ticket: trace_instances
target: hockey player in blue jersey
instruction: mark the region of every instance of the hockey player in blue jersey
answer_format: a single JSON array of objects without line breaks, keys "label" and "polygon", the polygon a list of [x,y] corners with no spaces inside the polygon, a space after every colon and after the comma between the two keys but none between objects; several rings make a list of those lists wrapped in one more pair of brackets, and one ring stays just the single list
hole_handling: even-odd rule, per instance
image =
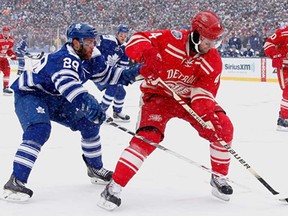
[{"label": "hockey player in blue jersey", "polygon": [[[100,51],[105,57],[108,64],[112,66],[116,65],[116,66],[124,68],[129,68],[129,59],[125,52],[125,47],[128,35],[129,30],[126,25],[120,24],[117,28],[116,35],[100,35],[100,43],[97,47]],[[101,104],[101,108],[105,113],[113,102],[113,117],[115,121],[130,122],[130,116],[123,113],[122,111],[126,94],[126,90],[124,88],[122,84],[114,85],[107,85],[109,84],[103,85],[97,84],[98,89],[105,92],[104,93]]]},{"label": "hockey player in blue jersey", "polygon": [[21,40],[18,44],[17,44],[15,53],[17,57],[18,61],[18,69],[17,73],[18,75],[22,74],[25,69],[25,61],[24,57],[27,56],[31,56],[31,54],[27,51],[28,47],[28,44],[26,40],[27,39],[27,35],[22,35]]},{"label": "hockey player in blue jersey", "polygon": [[103,113],[97,101],[85,88],[83,84],[89,79],[95,82],[110,82],[115,85],[117,82],[127,85],[135,80],[135,76],[139,75],[139,66],[126,70],[115,67],[111,67],[105,64],[105,60],[95,45],[96,30],[90,25],[83,23],[73,23],[68,27],[67,34],[68,42],[63,45],[63,47],[54,53],[49,54],[41,59],[41,64],[32,71],[24,71],[12,85],[14,91],[15,103],[15,111],[23,130],[22,142],[15,155],[13,163],[13,171],[9,180],[4,186],[4,192],[2,198],[8,201],[25,201],[32,197],[33,191],[26,186],[30,173],[41,149],[48,139],[51,132],[51,120],[69,128],[73,131],[79,131],[81,135],[82,158],[87,166],[87,173],[93,183],[106,183],[110,181],[112,172],[103,167],[101,149],[100,135],[99,134],[100,126],[105,119],[105,113]]}]

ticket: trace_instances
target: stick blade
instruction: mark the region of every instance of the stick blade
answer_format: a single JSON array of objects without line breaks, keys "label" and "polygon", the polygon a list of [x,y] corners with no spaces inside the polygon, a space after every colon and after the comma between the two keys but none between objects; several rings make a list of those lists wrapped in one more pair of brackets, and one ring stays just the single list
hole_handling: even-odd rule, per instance
[{"label": "stick blade", "polygon": [[288,198],[279,198],[278,200],[282,202],[288,203]]},{"label": "stick blade", "polygon": [[274,199],[284,203],[287,203],[288,205],[288,196],[284,196],[284,195],[277,193],[279,194],[275,194],[273,197]]}]

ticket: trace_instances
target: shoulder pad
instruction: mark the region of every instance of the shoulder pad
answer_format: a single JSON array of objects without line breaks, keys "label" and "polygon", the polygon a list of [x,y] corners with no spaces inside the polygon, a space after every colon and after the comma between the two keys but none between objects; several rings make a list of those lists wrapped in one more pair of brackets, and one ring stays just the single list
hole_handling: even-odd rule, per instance
[{"label": "shoulder pad", "polygon": [[116,42],[117,41],[115,37],[116,36],[110,35],[102,35],[102,39],[106,40],[115,41]]},{"label": "shoulder pad", "polygon": [[171,33],[174,37],[175,38],[178,40],[182,39],[183,35],[181,31],[175,30],[171,30]]},{"label": "shoulder pad", "polygon": [[101,53],[98,48],[94,47],[92,54],[92,58],[96,57],[101,55]]}]

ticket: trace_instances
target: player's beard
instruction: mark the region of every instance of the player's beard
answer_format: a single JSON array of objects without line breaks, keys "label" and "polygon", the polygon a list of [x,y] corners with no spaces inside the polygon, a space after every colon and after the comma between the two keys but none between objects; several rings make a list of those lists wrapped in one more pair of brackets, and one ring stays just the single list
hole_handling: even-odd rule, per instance
[{"label": "player's beard", "polygon": [[83,44],[81,47],[77,52],[78,56],[82,59],[80,60],[90,60],[92,56],[92,52],[90,52],[87,50],[83,48]]}]

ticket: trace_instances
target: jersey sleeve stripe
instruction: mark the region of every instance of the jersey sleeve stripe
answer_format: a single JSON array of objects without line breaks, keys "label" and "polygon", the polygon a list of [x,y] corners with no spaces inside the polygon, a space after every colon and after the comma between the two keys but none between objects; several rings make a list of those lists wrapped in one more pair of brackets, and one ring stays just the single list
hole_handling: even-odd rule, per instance
[{"label": "jersey sleeve stripe", "polygon": [[71,102],[79,95],[83,93],[88,92],[83,86],[82,87],[75,89],[69,93],[66,97],[69,102]]}]

